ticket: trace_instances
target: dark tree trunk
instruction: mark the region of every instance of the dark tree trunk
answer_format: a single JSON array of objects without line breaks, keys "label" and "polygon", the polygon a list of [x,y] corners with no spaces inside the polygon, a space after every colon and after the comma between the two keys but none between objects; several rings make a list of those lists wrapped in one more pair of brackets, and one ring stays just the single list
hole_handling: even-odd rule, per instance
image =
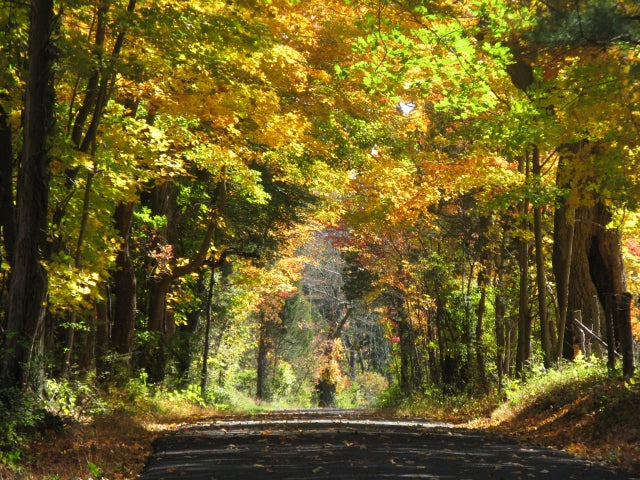
[{"label": "dark tree trunk", "polygon": [[129,355],[132,351],[136,317],[136,294],[137,284],[134,267],[130,255],[130,234],[134,209],[134,202],[128,203],[120,203],[116,208],[114,216],[116,227],[123,241],[116,259],[116,269],[113,276],[116,295],[114,306],[114,318],[111,343],[118,354]]},{"label": "dark tree trunk", "polygon": [[409,325],[405,318],[400,318],[397,320],[398,326],[398,335],[400,340],[398,344],[400,349],[400,380],[399,385],[402,392],[408,395],[412,391],[411,368],[411,350],[412,346],[411,341],[411,334]]},{"label": "dark tree trunk", "polygon": [[13,155],[11,129],[6,113],[0,104],[0,227],[2,228],[3,244],[8,263],[12,264],[13,251],[15,244],[15,229],[13,187]]},{"label": "dark tree trunk", "polygon": [[[543,243],[543,207],[540,205],[534,205],[534,232],[535,252],[536,274],[538,309],[540,321],[541,343],[543,354],[543,363],[546,368],[550,368],[552,364],[553,358],[552,342],[550,336],[551,333],[549,324],[547,304],[545,255]],[[532,158],[532,171],[536,183],[541,182],[541,174],[540,153],[538,147],[534,147]]]},{"label": "dark tree trunk", "polygon": [[334,383],[328,382],[321,378],[318,385],[319,397],[319,406],[322,408],[332,408],[336,406],[336,384]]},{"label": "dark tree trunk", "polygon": [[166,342],[175,328],[175,325],[170,324],[173,320],[167,311],[166,304],[167,295],[172,279],[168,275],[151,279],[149,294],[148,328],[151,335],[147,343],[143,346],[142,367],[144,367],[149,375],[149,380],[153,383],[157,383],[163,381],[165,377],[166,349]]},{"label": "dark tree trunk", "polygon": [[199,249],[188,264],[175,266],[173,255],[168,252],[159,251],[164,245],[173,245],[178,242],[174,237],[177,233],[177,229],[173,228],[178,209],[176,201],[177,190],[174,184],[165,183],[154,191],[153,200],[154,206],[153,210],[155,214],[166,215],[169,228],[158,234],[159,262],[155,267],[156,271],[150,279],[148,313],[148,328],[151,334],[151,338],[145,348],[141,366],[149,372],[150,380],[157,382],[164,379],[165,350],[167,342],[176,331],[174,319],[167,311],[167,295],[172,284],[175,280],[200,269],[204,264],[209,251],[217,224],[216,215],[224,210],[226,199],[226,182],[222,179],[218,184],[216,194],[216,205],[211,213],[211,217]]},{"label": "dark tree trunk", "polygon": [[265,323],[264,318],[261,318],[259,333],[257,357],[257,374],[256,397],[261,400],[265,399],[267,394],[266,390],[267,364],[267,357],[269,346],[267,327],[263,324]]},{"label": "dark tree trunk", "polygon": [[[9,303],[7,317],[7,332],[2,360],[1,387],[21,387],[32,380],[36,389],[40,388],[43,355],[45,302],[48,283],[46,272],[40,262],[46,239],[50,167],[49,147],[48,143],[54,119],[53,65],[55,58],[51,37],[54,21],[52,0],[32,0],[28,49],[29,56],[23,119],[23,141],[22,162],[18,175],[16,211],[16,238],[9,293]],[[29,378],[34,373],[35,377]]]},{"label": "dark tree trunk", "polygon": [[[190,383],[189,373],[192,363],[195,350],[194,345],[195,333],[199,327],[202,314],[201,309],[194,309],[186,314],[186,324],[182,324],[177,327],[176,335],[170,344],[176,361],[176,373],[178,378],[179,384],[182,388],[187,388]],[[203,295],[204,285],[204,271],[203,274],[198,276],[197,282],[195,288],[195,293],[200,299]],[[205,346],[205,350],[208,350],[208,346]]]},{"label": "dark tree trunk", "polygon": [[106,285],[103,290],[105,299],[96,303],[96,337],[95,356],[96,376],[102,381],[109,370],[107,363],[107,357],[109,346],[111,329],[110,316],[110,300],[111,294],[109,289]]},{"label": "dark tree trunk", "polygon": [[631,325],[631,308],[632,296],[629,292],[625,292],[618,297],[617,308],[617,328],[619,332],[620,344],[623,360],[623,373],[625,377],[629,378],[633,376],[635,371],[634,358],[634,354],[633,335]]}]

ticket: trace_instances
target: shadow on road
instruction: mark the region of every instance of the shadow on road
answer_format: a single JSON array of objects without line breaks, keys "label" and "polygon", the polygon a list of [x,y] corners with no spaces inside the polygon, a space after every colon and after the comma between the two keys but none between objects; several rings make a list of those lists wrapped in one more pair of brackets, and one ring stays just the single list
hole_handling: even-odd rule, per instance
[{"label": "shadow on road", "polygon": [[447,424],[416,419],[378,418],[357,410],[293,410],[246,417],[226,417],[188,426],[155,441],[155,452],[144,470],[141,480],[177,479],[235,480],[246,479],[319,479],[415,478],[446,480],[452,479],[493,480],[541,479],[552,480],[630,480],[631,476],[550,449],[524,448],[509,441],[478,431],[456,428]]}]

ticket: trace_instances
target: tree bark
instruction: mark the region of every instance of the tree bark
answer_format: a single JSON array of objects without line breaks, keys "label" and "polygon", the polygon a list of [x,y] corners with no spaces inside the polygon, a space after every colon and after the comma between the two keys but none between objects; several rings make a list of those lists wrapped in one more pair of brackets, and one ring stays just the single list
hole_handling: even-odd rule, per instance
[{"label": "tree bark", "polygon": [[[173,258],[165,258],[168,263],[161,271],[151,277],[149,292],[148,323],[149,331],[153,334],[149,345],[144,346],[146,351],[142,360],[142,366],[148,370],[151,381],[157,382],[164,379],[165,344],[175,331],[175,324],[172,318],[168,317],[166,306],[166,299],[168,291],[175,280],[200,269],[204,264],[213,240],[214,233],[217,225],[215,215],[223,210],[226,200],[226,185],[225,180],[221,178],[216,193],[216,204],[211,213],[211,217],[199,249],[188,264],[177,266],[172,266]],[[168,225],[172,225],[171,216],[175,213],[173,191],[175,186],[166,183],[165,187],[170,194],[157,196],[157,200],[161,203],[153,211],[158,212],[164,212],[168,218]],[[167,236],[171,235],[170,228]]]},{"label": "tree bark", "polygon": [[108,372],[107,357],[111,331],[110,312],[110,299],[111,295],[109,287],[106,284],[103,288],[105,299],[96,303],[96,318],[95,361],[96,375],[99,381],[104,380],[104,376]]},{"label": "tree bark", "polygon": [[[584,161],[589,156],[598,155],[598,148],[584,142],[566,147],[567,154],[562,157],[559,165],[557,183],[560,188],[570,189],[570,196],[566,204],[557,208],[554,221],[554,247],[553,264],[558,286],[558,294],[559,302],[566,302],[567,311],[581,311],[584,324],[592,330],[599,322],[599,318],[605,318],[607,326],[607,344],[615,344],[615,327],[619,298],[626,290],[626,285],[619,232],[606,228],[611,219],[611,210],[597,199],[587,205],[580,205],[579,200],[589,197],[589,192],[584,190],[587,180],[576,183],[574,177],[573,162]],[[566,328],[558,333],[565,335],[564,345],[559,345],[563,350],[565,358],[573,358],[574,352],[572,323],[567,316]],[[609,351],[609,364],[613,369],[615,360]],[[563,273],[570,269],[568,281],[565,285]],[[573,236],[570,229],[572,211],[574,212],[573,229]],[[577,207],[567,204],[570,202],[578,203]],[[566,290],[566,298],[562,298]]]},{"label": "tree bark", "polygon": [[628,378],[632,377],[635,371],[634,358],[634,354],[633,335],[631,325],[631,309],[632,295],[628,292],[624,292],[618,297],[617,320],[617,325],[619,333],[620,342],[620,347],[623,358],[623,375]]},{"label": "tree bark", "polygon": [[496,358],[495,358],[498,380],[498,388],[502,389],[505,374],[509,374],[506,364],[506,312],[507,308],[503,293],[505,288],[504,281],[505,266],[504,268],[505,249],[504,240],[503,240],[500,253],[495,256],[495,271],[494,286],[496,290],[494,309],[494,315],[496,350]]},{"label": "tree bark", "polygon": [[261,318],[259,332],[257,359],[257,378],[256,397],[260,400],[264,400],[266,397],[267,357],[268,351],[268,335],[267,328],[265,324],[264,318]]},{"label": "tree bark", "polygon": [[16,211],[16,239],[10,284],[7,318],[7,327],[0,379],[0,387],[21,387],[30,382],[39,391],[42,382],[41,371],[43,366],[44,318],[48,278],[40,260],[46,241],[50,164],[48,140],[54,123],[54,108],[53,67],[55,59],[55,47],[50,43],[54,20],[52,0],[32,0],[31,5],[28,47],[28,67],[23,118],[23,141],[22,162],[18,175]]},{"label": "tree bark", "polygon": [[13,251],[15,244],[15,216],[13,189],[13,152],[11,127],[8,121],[8,116],[0,104],[0,227],[2,227],[3,243],[7,261],[11,265],[13,256]]},{"label": "tree bark", "polygon": [[[516,360],[516,374],[522,375],[525,364],[530,360],[531,328],[531,322],[529,310],[529,251],[530,247],[529,240],[525,238],[520,238],[518,244],[519,286],[519,299],[518,330]],[[529,206],[529,200],[525,198],[521,200],[519,207],[519,213],[522,218],[521,223],[521,227],[523,231],[528,232],[530,227],[527,217]],[[525,174],[525,181],[528,181],[529,175],[529,167],[528,154],[520,160],[520,171]]]},{"label": "tree bark", "polygon": [[[552,344],[550,336],[551,332],[549,326],[547,302],[547,285],[545,259],[545,255],[543,243],[543,207],[540,205],[534,205],[534,234],[537,290],[538,308],[540,321],[541,341],[541,345],[543,353],[543,364],[545,368],[550,368],[552,364],[553,358]],[[540,182],[541,173],[540,154],[538,147],[535,145],[532,156],[532,172],[536,182]]]},{"label": "tree bark", "polygon": [[132,352],[135,327],[137,303],[136,304],[137,282],[134,267],[130,255],[130,234],[135,204],[131,202],[119,204],[115,209],[114,218],[117,230],[123,241],[116,259],[116,269],[113,275],[114,285],[116,294],[114,306],[114,317],[111,342],[116,352],[123,355],[128,355]]},{"label": "tree bark", "polygon": [[476,310],[477,322],[476,320],[475,339],[475,349],[477,369],[481,387],[484,393],[489,393],[489,384],[486,373],[486,368],[485,353],[483,341],[484,329],[484,317],[486,310],[486,274],[481,268],[478,274],[478,286],[480,290],[480,298]]},{"label": "tree bark", "polygon": [[210,335],[212,319],[212,315],[213,297],[215,281],[215,268],[212,267],[210,277],[209,286],[207,294],[207,299],[205,315],[206,314],[204,340],[204,345],[202,357],[201,384],[200,382],[201,396],[205,400],[208,380],[208,367],[210,347]]}]

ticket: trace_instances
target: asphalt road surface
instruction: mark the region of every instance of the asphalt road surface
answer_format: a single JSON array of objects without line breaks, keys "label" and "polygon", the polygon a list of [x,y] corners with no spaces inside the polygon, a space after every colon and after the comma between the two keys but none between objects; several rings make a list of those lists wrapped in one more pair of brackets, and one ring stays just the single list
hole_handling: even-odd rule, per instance
[{"label": "asphalt road surface", "polygon": [[278,411],[260,416],[219,418],[207,423],[191,425],[156,440],[154,454],[150,457],[140,480],[181,479],[225,480],[282,479],[377,479],[486,480],[521,480],[534,479],[557,480],[629,480],[635,477],[551,449],[522,447],[511,441],[479,431],[458,428],[426,420],[387,419],[373,417],[362,411],[329,410]]}]

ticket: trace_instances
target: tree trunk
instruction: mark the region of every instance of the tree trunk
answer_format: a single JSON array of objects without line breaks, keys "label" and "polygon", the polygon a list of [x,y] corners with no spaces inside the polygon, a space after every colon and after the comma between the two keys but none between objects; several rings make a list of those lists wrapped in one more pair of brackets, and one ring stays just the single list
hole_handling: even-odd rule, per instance
[{"label": "tree trunk", "polygon": [[13,191],[13,152],[11,127],[8,121],[8,116],[0,104],[0,227],[2,228],[3,244],[8,263],[12,264],[13,251],[15,244],[15,215]]},{"label": "tree trunk", "polygon": [[23,117],[23,140],[22,163],[18,175],[16,211],[16,239],[10,284],[7,318],[7,329],[0,376],[0,387],[21,387],[30,382],[39,391],[42,381],[45,301],[48,283],[46,272],[40,261],[46,238],[50,167],[49,147],[48,143],[54,120],[54,108],[53,68],[55,47],[50,42],[54,21],[52,0],[32,0],[31,5],[28,47],[28,69]]},{"label": "tree trunk", "polygon": [[[516,361],[516,374],[522,375],[525,364],[529,361],[530,357],[531,331],[531,322],[529,310],[529,240],[521,237],[518,243],[519,285],[519,303],[518,326]],[[527,218],[529,206],[529,202],[526,197],[520,202],[519,213],[522,219],[522,223],[521,227],[523,231],[528,232],[530,227]],[[520,171],[525,174],[525,182],[529,177],[529,169],[528,154],[524,158],[520,159]]]},{"label": "tree trunk", "polygon": [[77,360],[79,372],[81,376],[86,376],[91,372],[92,368],[95,364],[95,359],[97,332],[97,312],[94,310],[88,310],[84,321],[85,327],[84,329],[76,333],[76,339],[75,344],[78,345]]},{"label": "tree trunk", "polygon": [[[148,328],[153,337],[149,340],[150,344],[145,347],[147,351],[142,366],[153,372],[150,376],[151,381],[160,381],[164,379],[165,344],[177,329],[172,317],[167,313],[166,304],[167,295],[172,284],[175,280],[200,269],[204,264],[208,254],[216,227],[216,221],[213,217],[224,205],[226,194],[226,187],[222,186],[218,188],[217,208],[211,212],[212,217],[210,220],[199,250],[188,264],[173,267],[173,257],[169,256],[162,260],[168,263],[151,277],[149,290]],[[174,213],[170,209],[168,217]],[[224,180],[219,183],[224,184]]]},{"label": "tree trunk", "polygon": [[477,317],[475,333],[475,348],[477,369],[481,387],[484,393],[489,393],[489,384],[486,373],[486,367],[484,345],[483,341],[484,329],[484,315],[486,311],[486,276],[484,271],[481,268],[478,274],[478,285],[480,289],[480,297],[476,311],[476,317]]},{"label": "tree trunk", "polygon": [[[534,210],[534,232],[536,272],[537,291],[538,307],[540,321],[541,341],[541,345],[543,353],[543,363],[545,368],[550,368],[553,360],[553,355],[548,316],[547,301],[547,285],[545,261],[545,255],[543,243],[543,207],[540,205],[535,205]],[[533,149],[532,162],[532,172],[537,183],[541,182],[541,174],[540,153],[537,146]]]},{"label": "tree trunk", "polygon": [[[618,314],[619,299],[627,291],[622,258],[620,238],[618,231],[606,229],[612,217],[610,210],[596,198],[591,204],[574,207],[566,204],[556,208],[554,240],[554,272],[561,280],[563,271],[570,270],[568,286],[558,282],[558,296],[560,301],[563,290],[567,290],[566,302],[568,311],[580,311],[585,325],[591,329],[599,323],[599,318],[606,318],[608,343],[615,339],[614,325]],[[598,155],[597,148],[585,142],[567,147],[567,153],[559,164],[557,184],[562,188],[571,188],[569,202],[575,202],[590,195],[584,188],[585,180],[578,184],[574,180],[573,162],[585,161],[588,156]],[[568,317],[564,333],[566,338],[563,349],[565,358],[573,358],[574,353],[572,325]],[[569,228],[571,212],[575,212],[572,242]],[[610,368],[614,366],[613,353],[609,352]],[[566,264],[566,258],[571,258],[570,265]],[[571,248],[571,256],[567,255],[567,249]]]},{"label": "tree trunk", "polygon": [[212,267],[210,277],[209,286],[207,294],[206,313],[204,340],[204,345],[202,357],[201,384],[200,382],[201,392],[201,397],[205,400],[206,394],[208,378],[208,367],[210,347],[210,335],[212,319],[213,299],[215,280],[215,268]]},{"label": "tree trunk", "polygon": [[165,377],[165,345],[170,335],[175,329],[175,325],[170,325],[170,320],[166,305],[167,294],[172,280],[170,276],[162,276],[151,279],[149,295],[148,328],[151,334],[147,342],[143,347],[142,367],[144,367],[149,375],[149,380],[153,383],[157,383],[163,381]]},{"label": "tree trunk", "polygon": [[617,307],[617,325],[619,333],[620,342],[620,347],[623,358],[623,373],[625,377],[629,378],[633,376],[635,371],[634,358],[634,354],[633,335],[631,325],[631,308],[632,296],[629,292],[625,292],[618,297]]},{"label": "tree trunk", "polygon": [[498,388],[502,389],[505,374],[509,374],[505,367],[506,337],[506,331],[505,327],[506,319],[506,302],[503,296],[504,284],[504,241],[500,253],[496,255],[495,262],[496,269],[495,274],[494,285],[496,289],[494,311],[495,317],[496,365],[498,380]]},{"label": "tree trunk", "polygon": [[99,381],[104,380],[104,376],[109,370],[107,363],[107,357],[111,330],[110,315],[110,300],[111,294],[108,286],[104,285],[103,288],[105,299],[96,303],[96,338],[95,355],[96,375]]},{"label": "tree trunk", "polygon": [[114,317],[111,342],[116,352],[123,355],[128,355],[132,352],[137,308],[136,300],[137,284],[134,267],[130,255],[130,234],[134,209],[134,202],[119,203],[114,214],[115,223],[119,234],[122,238],[123,242],[116,258],[116,269],[113,275],[114,285],[116,294],[114,308]]},{"label": "tree trunk", "polygon": [[268,343],[268,333],[263,316],[261,315],[258,344],[257,359],[257,374],[256,397],[260,400],[264,400],[267,394],[266,389],[267,366]]}]

